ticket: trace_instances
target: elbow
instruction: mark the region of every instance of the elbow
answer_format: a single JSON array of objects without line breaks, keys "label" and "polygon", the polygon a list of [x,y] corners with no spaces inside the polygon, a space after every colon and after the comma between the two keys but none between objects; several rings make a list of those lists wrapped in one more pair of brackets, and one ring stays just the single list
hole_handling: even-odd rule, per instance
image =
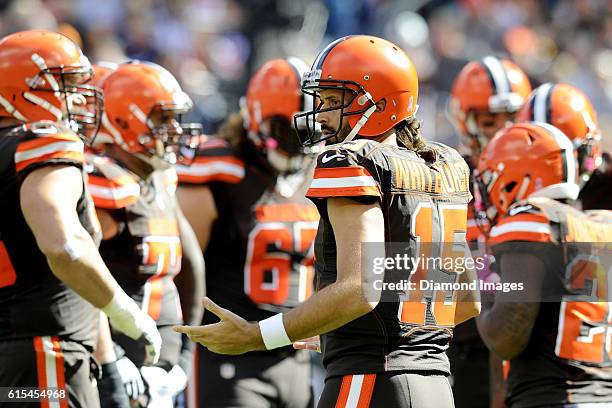
[{"label": "elbow", "polygon": [[[521,339],[514,337],[500,335],[499,331],[484,330],[480,324],[477,324],[480,335],[489,350],[505,360],[510,360],[521,354],[527,345],[528,339]],[[480,321],[477,318],[477,323]]]},{"label": "elbow", "polygon": [[73,262],[79,259],[85,252],[83,240],[79,237],[74,237],[61,240],[54,240],[43,237],[37,240],[37,243],[41,251],[50,263],[55,264],[64,264]]},{"label": "elbow", "polygon": [[371,294],[363,290],[363,289],[360,283],[358,287],[354,288],[354,294],[351,299],[356,299],[356,301],[353,301],[355,308],[355,312],[359,317],[368,313],[375,309],[378,305],[380,301],[380,293],[376,294]]},{"label": "elbow", "polygon": [[519,355],[523,351],[526,346],[527,345],[513,340],[514,339],[510,339],[510,341],[499,341],[493,344],[490,348],[497,355],[504,360],[511,360]]},{"label": "elbow", "polygon": [[340,289],[337,293],[342,295],[337,299],[337,303],[342,306],[348,315],[353,319],[358,318],[372,311],[379,304],[379,299],[363,290],[361,283],[360,281],[354,282],[348,281],[344,282],[338,281],[334,284]]}]

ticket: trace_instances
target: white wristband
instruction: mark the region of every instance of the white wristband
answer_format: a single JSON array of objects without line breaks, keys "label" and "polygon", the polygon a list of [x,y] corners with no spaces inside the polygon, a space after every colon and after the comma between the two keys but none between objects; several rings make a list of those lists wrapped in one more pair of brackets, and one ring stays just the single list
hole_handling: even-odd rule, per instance
[{"label": "white wristband", "polygon": [[283,313],[279,313],[271,317],[258,322],[263,340],[267,350],[269,350],[285,346],[290,345],[291,341],[286,333],[283,322]]}]

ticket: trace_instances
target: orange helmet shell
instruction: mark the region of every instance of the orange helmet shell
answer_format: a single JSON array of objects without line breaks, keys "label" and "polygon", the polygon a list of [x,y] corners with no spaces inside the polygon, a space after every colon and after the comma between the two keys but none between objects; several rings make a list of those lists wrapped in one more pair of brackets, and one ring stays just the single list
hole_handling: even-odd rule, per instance
[{"label": "orange helmet shell", "polygon": [[300,67],[290,60],[276,59],[266,63],[256,71],[250,80],[247,88],[246,99],[248,114],[248,130],[252,132],[258,132],[263,121],[275,116],[283,116],[292,124],[294,114],[302,110],[304,105],[304,99],[300,89],[301,76],[305,67]]},{"label": "orange helmet shell", "polygon": [[150,122],[149,117],[155,108],[181,110],[189,110],[192,105],[190,98],[182,91],[176,79],[167,70],[155,64],[139,62],[135,62],[121,65],[104,79],[103,84],[104,100],[105,100],[103,124],[110,133],[116,143],[125,149],[132,152],[142,151],[141,136],[151,134],[154,127]]},{"label": "orange helmet shell", "polygon": [[453,83],[451,91],[450,109],[454,122],[461,132],[465,134],[470,133],[466,122],[470,112],[510,113],[518,111],[525,101],[532,89],[529,80],[524,72],[515,64],[508,60],[489,56],[477,61],[471,61],[460,71]]},{"label": "orange helmet shell", "polygon": [[588,174],[596,168],[601,160],[601,136],[595,111],[588,97],[578,89],[570,85],[562,83],[557,84],[545,83],[534,90],[523,107],[517,115],[517,121],[531,121],[546,122],[560,129],[573,143],[575,148],[586,147],[585,152],[579,150],[581,173]]},{"label": "orange helmet shell", "polygon": [[588,97],[578,89],[570,85],[562,83],[556,84],[547,83],[540,86],[533,91],[517,116],[517,120],[524,121],[535,121],[548,123],[560,129],[572,140],[578,140],[582,141],[597,131],[598,125],[596,113]]},{"label": "orange helmet shell", "polygon": [[102,84],[104,80],[110,73],[114,71],[118,68],[118,64],[113,63],[111,62],[101,61],[91,65],[93,66],[94,74],[91,83],[97,87],[102,88]]},{"label": "orange helmet shell", "polygon": [[91,66],[88,60],[77,45],[67,37],[58,33],[42,30],[29,30],[15,33],[0,39],[0,96],[3,100],[0,104],[0,116],[13,117],[20,121],[61,120],[65,111],[63,96],[57,94],[54,90],[61,92],[63,85],[54,72],[77,73],[84,76],[91,75]]},{"label": "orange helmet shell", "polygon": [[543,123],[532,122],[530,123],[521,123],[502,129],[487,145],[480,155],[477,177],[481,181],[480,195],[497,209],[497,214],[504,214],[513,203],[536,192],[551,198],[576,198],[579,189],[576,183],[577,170],[575,153],[570,140],[561,132],[553,126]]},{"label": "orange helmet shell", "polygon": [[[329,45],[319,54],[306,80],[320,79],[321,86],[327,81],[349,81],[362,87],[371,97],[375,104],[385,99],[385,110],[373,112],[368,120],[359,132],[360,136],[373,137],[383,134],[394,127],[400,122],[413,116],[417,111],[418,88],[418,75],[410,58],[396,45],[386,40],[371,36],[360,35],[340,38]],[[353,112],[364,110],[370,101],[363,95],[357,95],[347,110]],[[351,115],[346,117],[351,127],[355,127],[362,115]]]}]

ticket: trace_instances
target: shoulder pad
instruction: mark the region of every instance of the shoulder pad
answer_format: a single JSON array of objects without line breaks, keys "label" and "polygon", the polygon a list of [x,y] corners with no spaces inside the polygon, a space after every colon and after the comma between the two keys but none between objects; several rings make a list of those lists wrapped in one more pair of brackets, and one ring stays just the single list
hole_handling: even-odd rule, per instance
[{"label": "shoulder pad", "polygon": [[306,196],[312,198],[366,196],[381,197],[382,193],[381,180],[381,169],[373,160],[369,160],[370,152],[378,146],[376,142],[365,140],[357,140],[330,147],[319,154],[312,182]]},{"label": "shoulder pad", "polygon": [[213,182],[222,182],[235,184],[240,182],[244,178],[245,170],[244,162],[240,159],[230,147],[226,141],[215,137],[205,136],[200,142],[196,156],[191,166],[177,165],[176,168],[179,183],[196,184],[205,184]]},{"label": "shoulder pad", "polygon": [[56,134],[61,133],[74,133],[66,127],[59,124],[55,122],[47,121],[39,121],[37,122],[32,122],[24,124],[23,128],[26,132],[30,132],[35,135],[39,135],[43,136]]},{"label": "shoulder pad", "polygon": [[86,156],[86,167],[88,174],[88,189],[93,199],[95,206],[99,208],[110,209],[117,209],[124,208],[136,202],[140,195],[140,186],[137,181],[130,173],[108,157],[87,153]]},{"label": "shoulder pad", "polygon": [[23,135],[16,149],[14,159],[17,172],[20,172],[31,166],[40,166],[45,164],[62,163],[75,164],[82,167],[84,160],[84,144],[80,137],[70,130],[64,128],[52,122],[34,122],[13,129],[11,133]]},{"label": "shoulder pad", "polygon": [[541,211],[536,207],[526,202],[519,202],[512,206],[506,215],[501,218],[491,229],[489,235],[488,243],[492,245],[513,241],[544,242],[553,242],[553,232],[551,228],[551,221],[544,212]]}]

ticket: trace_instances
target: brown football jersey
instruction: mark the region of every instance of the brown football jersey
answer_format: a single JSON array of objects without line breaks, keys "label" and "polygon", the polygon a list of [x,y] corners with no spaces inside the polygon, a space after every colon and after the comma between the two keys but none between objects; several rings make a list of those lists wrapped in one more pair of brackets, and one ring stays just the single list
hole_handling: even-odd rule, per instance
[{"label": "brown football jersey", "polygon": [[[342,144],[319,155],[312,183],[306,195],[318,206],[321,218],[315,244],[315,266],[318,290],[336,281],[337,256],[334,232],[326,212],[326,199],[333,197],[345,197],[361,202],[380,203],[385,221],[385,243],[401,243],[412,254],[436,256],[431,252],[436,243],[449,243],[455,241],[465,247],[467,204],[471,198],[469,190],[469,169],[463,158],[453,149],[438,143],[429,143],[427,155],[420,155],[407,149],[366,140],[359,140]],[[446,354],[454,324],[455,302],[451,293],[426,289],[409,291],[409,297],[402,300],[399,293],[395,298],[381,301],[373,311],[321,337],[328,377],[350,374],[361,374],[391,371],[426,372],[449,375],[449,366]],[[427,269],[417,271],[422,280],[440,272]]]},{"label": "brown football jersey", "polygon": [[[80,138],[71,131],[50,122],[40,122],[0,129],[0,153],[3,158],[0,162],[0,209],[3,215],[0,224],[0,341],[31,338],[37,336],[57,336],[61,339],[79,342],[93,348],[97,337],[99,311],[56,278],[50,269],[45,256],[39,249],[36,240],[23,215],[20,204],[20,188],[23,181],[31,171],[45,166],[68,165],[82,169],[84,161],[83,153],[84,145]],[[91,201],[84,188],[76,209],[83,227],[96,239],[100,239],[100,230]]]},{"label": "brown football jersey", "polygon": [[[608,284],[605,269],[610,267],[610,243],[612,239],[612,211],[581,212],[570,206],[548,198],[531,198],[515,204],[503,218],[491,229],[489,242],[500,265],[504,257],[514,256],[518,253],[533,253],[541,260],[546,270],[542,286],[540,308],[526,348],[510,362],[507,383],[507,404],[513,407],[538,407],[577,403],[612,402],[611,311],[605,290]],[[508,279],[513,270],[500,270],[502,279]],[[587,295],[594,301],[584,301]]]}]

